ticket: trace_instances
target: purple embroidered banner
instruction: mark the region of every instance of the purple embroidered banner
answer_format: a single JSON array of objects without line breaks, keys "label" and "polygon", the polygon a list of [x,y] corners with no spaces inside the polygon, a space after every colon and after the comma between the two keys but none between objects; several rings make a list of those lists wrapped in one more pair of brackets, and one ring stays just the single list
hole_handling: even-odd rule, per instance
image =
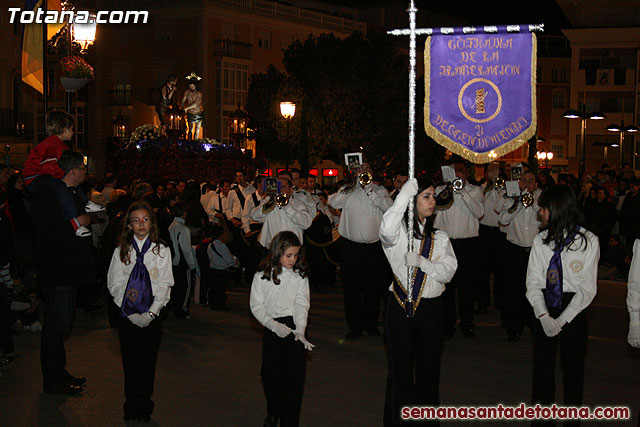
[{"label": "purple embroidered banner", "polygon": [[427,135],[449,150],[475,163],[488,163],[518,148],[534,135],[537,125],[536,108],[536,36],[532,33],[436,35],[427,38],[425,50],[425,128]]}]

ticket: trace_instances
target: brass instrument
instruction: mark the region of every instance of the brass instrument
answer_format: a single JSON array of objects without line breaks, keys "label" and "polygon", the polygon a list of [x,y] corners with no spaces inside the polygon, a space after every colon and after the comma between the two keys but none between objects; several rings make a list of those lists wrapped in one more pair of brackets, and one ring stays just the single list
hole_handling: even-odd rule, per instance
[{"label": "brass instrument", "polygon": [[528,193],[526,193],[514,198],[514,202],[512,206],[508,209],[508,213],[514,213],[517,209],[518,204],[522,204],[522,206],[526,208],[532,205],[533,205],[535,199],[533,193],[526,192]]},{"label": "brass instrument", "polygon": [[454,192],[458,192],[464,188],[464,180],[460,178],[456,178],[451,184],[451,186]]},{"label": "brass instrument", "polygon": [[361,173],[357,176],[357,180],[361,187],[365,188],[364,187],[372,182],[373,178],[372,174],[366,171]]},{"label": "brass instrument", "polygon": [[287,206],[289,202],[289,198],[286,194],[282,193],[277,193],[279,194],[272,195],[269,201],[264,204],[262,208],[262,213],[266,214],[270,213],[276,206],[280,208]]},{"label": "brass instrument", "polygon": [[505,181],[503,178],[499,177],[494,180],[494,189],[505,189]]},{"label": "brass instrument", "polygon": [[525,208],[531,206],[534,202],[534,195],[531,193],[528,192],[521,196],[520,200],[522,204]]}]

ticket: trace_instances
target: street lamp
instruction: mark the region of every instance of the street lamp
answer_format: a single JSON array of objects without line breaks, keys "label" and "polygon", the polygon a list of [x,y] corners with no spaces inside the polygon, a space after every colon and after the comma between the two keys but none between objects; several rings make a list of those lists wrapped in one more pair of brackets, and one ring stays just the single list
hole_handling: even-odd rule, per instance
[{"label": "street lamp", "polygon": [[581,119],[581,133],[580,146],[579,175],[581,178],[584,174],[585,170],[585,141],[586,121],[587,119],[594,120],[601,120],[607,117],[603,113],[597,112],[586,113],[586,106],[581,103],[580,111],[573,109],[564,112],[561,116],[567,119]]},{"label": "street lamp", "polygon": [[638,132],[639,128],[633,125],[627,126],[624,125],[624,120],[620,125],[615,124],[611,124],[605,128],[612,132],[619,132],[620,138],[618,146],[619,146],[619,172],[622,173],[623,163],[623,146],[624,134],[625,132],[632,133]]},{"label": "street lamp", "polygon": [[604,141],[606,142],[597,142],[593,143],[593,145],[598,146],[602,146],[603,148],[603,163],[607,165],[608,148],[610,147],[614,147],[614,148],[619,146],[619,144],[614,142],[608,142]]},{"label": "street lamp", "polygon": [[80,23],[74,22],[72,25],[72,31],[73,39],[76,43],[80,44],[82,51],[86,51],[89,45],[93,44],[95,40],[96,28],[97,27],[95,14],[89,14],[89,23]]},{"label": "street lamp", "polygon": [[246,149],[247,128],[249,115],[238,106],[236,110],[228,115],[229,125],[229,138],[233,146]]},{"label": "street lamp", "polygon": [[548,169],[548,162],[553,159],[554,155],[553,152],[549,151],[548,152],[542,151],[538,151],[537,154],[537,158],[540,162],[540,160],[544,160],[545,164],[545,169]]},{"label": "street lamp", "polygon": [[285,120],[286,137],[285,141],[286,147],[285,168],[289,170],[289,124],[295,113],[296,104],[292,102],[284,101],[280,103],[280,111]]}]

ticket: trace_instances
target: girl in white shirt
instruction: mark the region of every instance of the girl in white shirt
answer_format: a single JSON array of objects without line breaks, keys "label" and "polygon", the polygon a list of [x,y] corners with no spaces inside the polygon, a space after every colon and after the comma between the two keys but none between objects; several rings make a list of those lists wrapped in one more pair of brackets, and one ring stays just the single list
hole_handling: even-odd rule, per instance
[{"label": "girl in white shirt", "polygon": [[628,338],[628,343],[633,347],[640,348],[640,239],[636,239],[633,248],[633,256],[628,279],[627,306],[630,318]]},{"label": "girl in white shirt", "polygon": [[171,288],[174,284],[170,250],[159,241],[157,224],[151,208],[146,202],[137,201],[133,203],[128,209],[120,240],[119,246],[115,249],[108,272],[107,281],[108,288],[120,310],[119,327],[119,335],[125,378],[125,387],[124,420],[149,421],[155,404],[151,399],[154,381],[157,357],[162,331],[162,321],[159,317],[160,311],[169,301]]},{"label": "girl in white shirt", "polygon": [[[441,295],[456,272],[457,260],[452,246],[446,233],[433,228],[433,214],[436,206],[435,188],[429,179],[410,179],[403,186],[391,207],[384,213],[379,234],[384,250],[394,273],[394,280],[390,287],[385,320],[385,327],[389,372],[387,383],[384,416],[384,426],[401,424],[401,408],[406,405],[439,406],[439,385],[440,363],[445,331],[444,307]],[[408,252],[407,209],[410,198],[414,200],[413,252]],[[407,295],[407,283],[408,267],[412,268],[411,284],[412,294],[411,303]]]},{"label": "girl in white shirt", "polygon": [[257,320],[265,327],[261,375],[267,400],[267,416],[263,425],[277,427],[279,420],[282,426],[298,426],[306,371],[306,350],[311,351],[314,347],[305,337],[308,312],[310,304],[309,283],[306,276],[304,259],[300,252],[301,244],[296,234],[290,231],[283,231],[276,234],[271,242],[269,252],[254,276],[250,296],[250,308]]},{"label": "girl in white shirt", "polygon": [[556,346],[560,347],[563,374],[564,406],[582,406],[583,399],[584,365],[588,333],[588,322],[586,310],[596,295],[597,287],[597,272],[599,257],[599,244],[596,236],[582,227],[583,218],[574,193],[569,187],[557,185],[544,191],[537,202],[540,208],[541,231],[534,239],[529,258],[526,283],[527,291],[526,296],[532,307],[536,318],[532,324],[533,348],[533,403],[548,405],[557,402],[555,395],[555,374]]}]

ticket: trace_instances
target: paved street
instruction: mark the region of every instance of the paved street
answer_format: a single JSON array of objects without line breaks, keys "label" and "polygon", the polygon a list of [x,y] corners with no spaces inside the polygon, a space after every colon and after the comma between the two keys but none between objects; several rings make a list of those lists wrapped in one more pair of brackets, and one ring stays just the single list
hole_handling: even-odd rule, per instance
[{"label": "paved street", "polygon": [[[259,374],[261,361],[261,330],[248,311],[248,288],[231,288],[230,303],[234,310],[227,312],[213,312],[195,305],[191,319],[181,321],[171,318],[166,321],[157,370],[154,399],[156,403],[152,425],[175,426],[261,426],[266,410]],[[15,337],[16,344],[23,354],[13,362],[0,380],[0,426],[122,426],[123,379],[117,331],[109,328],[104,310],[87,315],[78,311],[74,332],[67,343],[68,368],[73,375],[88,377],[88,383],[82,396],[68,398],[42,393],[39,360],[39,334],[27,332]],[[327,292],[313,294],[310,318],[310,341],[316,345],[309,363],[301,419],[302,426],[381,426],[386,372],[386,358],[381,338],[365,337],[355,342],[343,342],[345,327],[341,293],[338,288]],[[519,343],[507,343],[496,310],[476,318],[476,339],[464,339],[460,333],[446,343],[442,361],[441,402],[447,405],[516,404],[529,401],[531,384],[531,338],[528,329]],[[587,353],[585,404],[589,406],[622,405],[632,407],[633,422],[591,423],[587,425],[636,425],[640,400],[640,357],[626,345],[627,319],[625,304],[626,283],[600,282],[598,296],[591,309],[589,346]],[[493,421],[482,425],[500,425]],[[463,425],[452,422],[445,425]],[[511,426],[525,424],[507,423]]]}]

